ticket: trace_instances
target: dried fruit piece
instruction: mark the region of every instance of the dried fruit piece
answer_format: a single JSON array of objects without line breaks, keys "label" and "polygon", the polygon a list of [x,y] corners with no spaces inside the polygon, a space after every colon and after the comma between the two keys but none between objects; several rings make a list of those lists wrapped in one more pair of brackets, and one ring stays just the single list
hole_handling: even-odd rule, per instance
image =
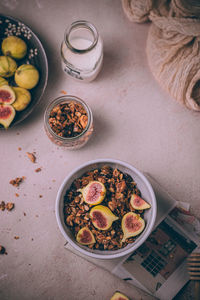
[{"label": "dried fruit piece", "polygon": [[12,104],[15,109],[15,110],[20,111],[24,110],[27,107],[31,100],[31,96],[30,92],[26,89],[19,87],[13,87],[14,93],[15,91],[16,99],[13,104]]},{"label": "dried fruit piece", "polygon": [[27,51],[27,46],[25,42],[20,38],[15,36],[9,36],[3,40],[2,45],[2,51],[4,55],[7,55],[12,57],[16,59],[21,59],[26,55]]},{"label": "dried fruit piece", "polygon": [[91,209],[90,214],[89,214],[93,224],[96,228],[101,230],[105,230],[109,229],[114,221],[119,219],[118,217],[114,215],[108,207],[101,205],[97,205]]},{"label": "dried fruit piece", "polygon": [[101,203],[104,199],[106,194],[106,189],[103,183],[102,183],[98,181],[91,181],[88,185],[81,189],[79,191],[82,193],[84,201],[89,204],[94,205]]},{"label": "dried fruit piece", "polygon": [[120,292],[118,291],[116,292],[115,292],[113,296],[112,296],[110,300],[129,300],[129,298]]},{"label": "dried fruit piece", "polygon": [[15,116],[15,109],[11,106],[13,105],[5,104],[0,104],[0,124],[1,124],[7,129],[13,120]]},{"label": "dried fruit piece", "polygon": [[136,194],[132,194],[130,202],[131,206],[136,210],[142,210],[147,209],[151,207],[152,206],[148,203],[138,195]]},{"label": "dried fruit piece", "polygon": [[17,64],[16,63],[11,57],[7,56],[0,56],[0,76],[5,77],[9,77],[13,76],[17,68]]},{"label": "dried fruit piece", "polygon": [[87,227],[85,227],[81,228],[78,232],[78,233],[76,237],[77,242],[83,245],[87,245],[94,244],[96,242],[93,234]]},{"label": "dried fruit piece", "polygon": [[15,101],[16,95],[15,97],[15,93],[11,87],[7,85],[2,85],[4,86],[0,86],[0,104],[11,104]]},{"label": "dried fruit piece", "polygon": [[38,71],[33,65],[29,64],[24,64],[17,68],[17,69],[15,73],[15,81],[19,87],[25,88],[26,89],[30,89],[34,88],[37,84],[39,80],[39,73]]},{"label": "dried fruit piece", "polygon": [[143,230],[145,226],[145,221],[141,218],[139,214],[136,214],[132,212],[128,212],[130,213],[125,214],[122,219],[122,229],[124,234],[123,238],[121,242],[125,242],[126,239],[130,237],[133,237],[141,233]]},{"label": "dried fruit piece", "polygon": [[0,75],[0,86],[7,85],[8,85],[8,81],[2,77]]}]

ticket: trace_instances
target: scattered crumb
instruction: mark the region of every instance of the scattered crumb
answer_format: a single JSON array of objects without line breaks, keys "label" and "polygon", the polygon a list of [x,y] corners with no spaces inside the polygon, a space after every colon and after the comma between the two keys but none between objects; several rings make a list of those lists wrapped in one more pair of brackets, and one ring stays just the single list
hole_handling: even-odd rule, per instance
[{"label": "scattered crumb", "polygon": [[31,240],[32,241],[34,241],[33,237]]},{"label": "scattered crumb", "polygon": [[35,217],[39,217],[39,215],[35,215]]},{"label": "scattered crumb", "polygon": [[42,198],[43,196],[44,195],[39,195],[39,198]]},{"label": "scattered crumb", "polygon": [[36,168],[38,169],[35,169],[36,174],[37,173],[41,171],[43,169],[39,168]]},{"label": "scattered crumb", "polygon": [[19,197],[19,194],[17,193],[14,194],[16,195],[14,196]]},{"label": "scattered crumb", "polygon": [[18,177],[12,180],[11,179],[9,183],[14,186],[17,187],[19,186],[22,181],[27,177],[23,176],[22,177]]},{"label": "scattered crumb", "polygon": [[34,163],[36,162],[36,155],[35,157],[34,153],[26,152],[27,155],[31,162]]},{"label": "scattered crumb", "polygon": [[19,131],[18,133],[17,131],[16,135],[20,135]]},{"label": "scattered crumb", "polygon": [[14,236],[14,239],[18,240],[19,238],[19,236]]},{"label": "scattered crumb", "polygon": [[5,202],[3,200],[0,204],[0,210],[4,211],[5,209]]},{"label": "scattered crumb", "polygon": [[65,95],[68,93],[64,90],[61,90],[61,93]]},{"label": "scattered crumb", "polygon": [[14,203],[10,202],[8,202],[7,204],[6,202],[5,208],[9,211],[11,211],[14,207],[15,206]]},{"label": "scattered crumb", "polygon": [[4,211],[6,208],[9,212],[10,211],[14,208],[14,203],[11,202],[5,203],[3,200],[0,204],[0,210]]},{"label": "scattered crumb", "polygon": [[27,213],[23,212],[23,215],[26,216],[26,214]]},{"label": "scattered crumb", "polygon": [[21,151],[23,149],[20,147],[18,147],[18,150]]},{"label": "scattered crumb", "polygon": [[56,182],[55,178],[54,180],[53,178],[52,182]]},{"label": "scattered crumb", "polygon": [[4,248],[1,244],[0,246],[0,254],[7,254],[5,247]]}]

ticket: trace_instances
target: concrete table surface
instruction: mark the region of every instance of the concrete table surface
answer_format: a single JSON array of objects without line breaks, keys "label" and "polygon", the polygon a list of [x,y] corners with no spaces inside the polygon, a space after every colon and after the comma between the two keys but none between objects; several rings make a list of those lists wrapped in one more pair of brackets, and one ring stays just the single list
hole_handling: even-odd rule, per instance
[{"label": "concrete table surface", "polygon": [[[49,78],[47,88],[39,106],[23,123],[12,129],[0,132],[0,155],[1,159],[0,174],[1,189],[0,201],[15,202],[15,210],[0,212],[0,244],[5,245],[8,255],[0,256],[0,300],[44,299],[97,300],[109,299],[115,290],[120,290],[134,299],[154,299],[148,295],[64,249],[65,241],[57,226],[54,207],[57,191],[65,176],[78,165],[91,159],[111,157],[129,162],[139,169],[150,173],[178,200],[189,202],[195,215],[200,217],[199,197],[200,191],[200,141],[199,137],[200,131],[199,114],[191,111],[180,105],[161,89],[149,70],[145,52],[145,47],[149,24],[131,24],[124,14],[119,0],[84,1],[78,0],[34,0],[30,1],[20,0],[1,0],[0,5],[1,13],[18,18],[30,27],[38,36],[43,44],[47,54],[49,65]],[[45,108],[52,99],[61,95],[62,90],[81,98],[89,104],[94,114],[95,132],[88,144],[82,149],[75,151],[66,151],[52,144],[45,134],[43,127],[43,116]],[[72,21],[86,19],[95,24],[104,42],[104,62],[102,70],[96,80],[88,84],[73,81],[63,73],[60,63],[60,46],[65,29]],[[26,176],[25,180],[18,189],[8,183],[12,178]],[[25,153],[35,151],[37,159],[35,164],[31,163]],[[43,170],[37,174],[34,170],[40,166]],[[16,241],[15,236],[20,236]]]}]

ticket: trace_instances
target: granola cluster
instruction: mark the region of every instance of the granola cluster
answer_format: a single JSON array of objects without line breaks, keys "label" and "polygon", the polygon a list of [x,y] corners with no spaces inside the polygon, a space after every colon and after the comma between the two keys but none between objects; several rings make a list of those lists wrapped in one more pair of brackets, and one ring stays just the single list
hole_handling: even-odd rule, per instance
[{"label": "granola cluster", "polygon": [[56,106],[51,110],[49,118],[49,124],[54,132],[55,132],[58,136],[70,138],[68,137],[74,137],[78,135],[83,132],[83,131],[86,127],[88,122],[88,118],[87,113],[83,106],[81,104],[70,101],[72,102],[60,104]]},{"label": "granola cluster", "polygon": [[[128,238],[124,243],[121,243],[123,235],[121,224],[122,217],[127,213],[134,210],[130,204],[130,198],[133,192],[134,193],[140,196],[141,194],[136,185],[136,183],[130,175],[124,173],[117,169],[113,169],[109,166],[106,165],[99,169],[92,170],[86,173],[81,178],[75,179],[70,188],[66,193],[64,199],[64,217],[66,225],[71,229],[75,237],[76,237],[79,230],[85,226],[89,228],[95,237],[96,243],[88,245],[89,248],[103,250],[116,250],[125,247],[126,245],[135,241],[135,237]],[[106,196],[101,204],[110,208],[114,215],[119,217],[118,221],[113,222],[111,227],[107,230],[99,230],[94,227],[90,218],[89,213],[92,205],[85,203],[82,196],[78,190],[82,188],[92,181],[98,181],[103,183],[106,188]],[[136,213],[143,214],[142,210]]]}]

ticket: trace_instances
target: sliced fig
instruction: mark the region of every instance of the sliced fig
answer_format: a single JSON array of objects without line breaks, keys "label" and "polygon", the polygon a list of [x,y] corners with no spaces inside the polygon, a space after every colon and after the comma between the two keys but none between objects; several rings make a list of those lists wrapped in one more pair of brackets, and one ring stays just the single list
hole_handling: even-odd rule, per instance
[{"label": "sliced fig", "polygon": [[132,212],[128,212],[130,213],[125,214],[122,219],[122,228],[124,235],[122,241],[123,242],[125,242],[126,239],[130,237],[133,237],[139,234],[144,230],[145,226],[145,221],[140,217],[141,216]]},{"label": "sliced fig", "polygon": [[16,95],[15,97],[15,93],[11,87],[7,85],[2,85],[4,86],[0,86],[0,103],[3,104],[11,104],[15,101]]},{"label": "sliced fig", "polygon": [[98,205],[94,207],[93,207],[90,212],[90,217],[94,226],[98,229],[102,230],[106,230],[109,229],[114,221],[119,219],[118,217],[114,215],[108,207],[102,205]]},{"label": "sliced fig", "polygon": [[13,120],[15,116],[15,109],[11,106],[13,105],[5,104],[0,104],[0,124],[1,124],[7,129]]},{"label": "sliced fig", "polygon": [[118,291],[116,292],[115,292],[113,296],[112,296],[110,300],[129,300],[129,298],[120,292]]},{"label": "sliced fig", "polygon": [[131,206],[136,210],[141,210],[148,209],[152,206],[148,203],[138,195],[136,194],[132,194],[130,202]]},{"label": "sliced fig", "polygon": [[98,181],[91,181],[88,185],[81,189],[79,191],[82,193],[84,201],[88,204],[94,205],[99,204],[104,200],[106,193],[106,189],[103,183],[102,183]]},{"label": "sliced fig", "polygon": [[87,245],[94,244],[96,242],[93,234],[87,227],[85,227],[81,228],[78,232],[78,233],[76,237],[77,242],[83,245]]}]

